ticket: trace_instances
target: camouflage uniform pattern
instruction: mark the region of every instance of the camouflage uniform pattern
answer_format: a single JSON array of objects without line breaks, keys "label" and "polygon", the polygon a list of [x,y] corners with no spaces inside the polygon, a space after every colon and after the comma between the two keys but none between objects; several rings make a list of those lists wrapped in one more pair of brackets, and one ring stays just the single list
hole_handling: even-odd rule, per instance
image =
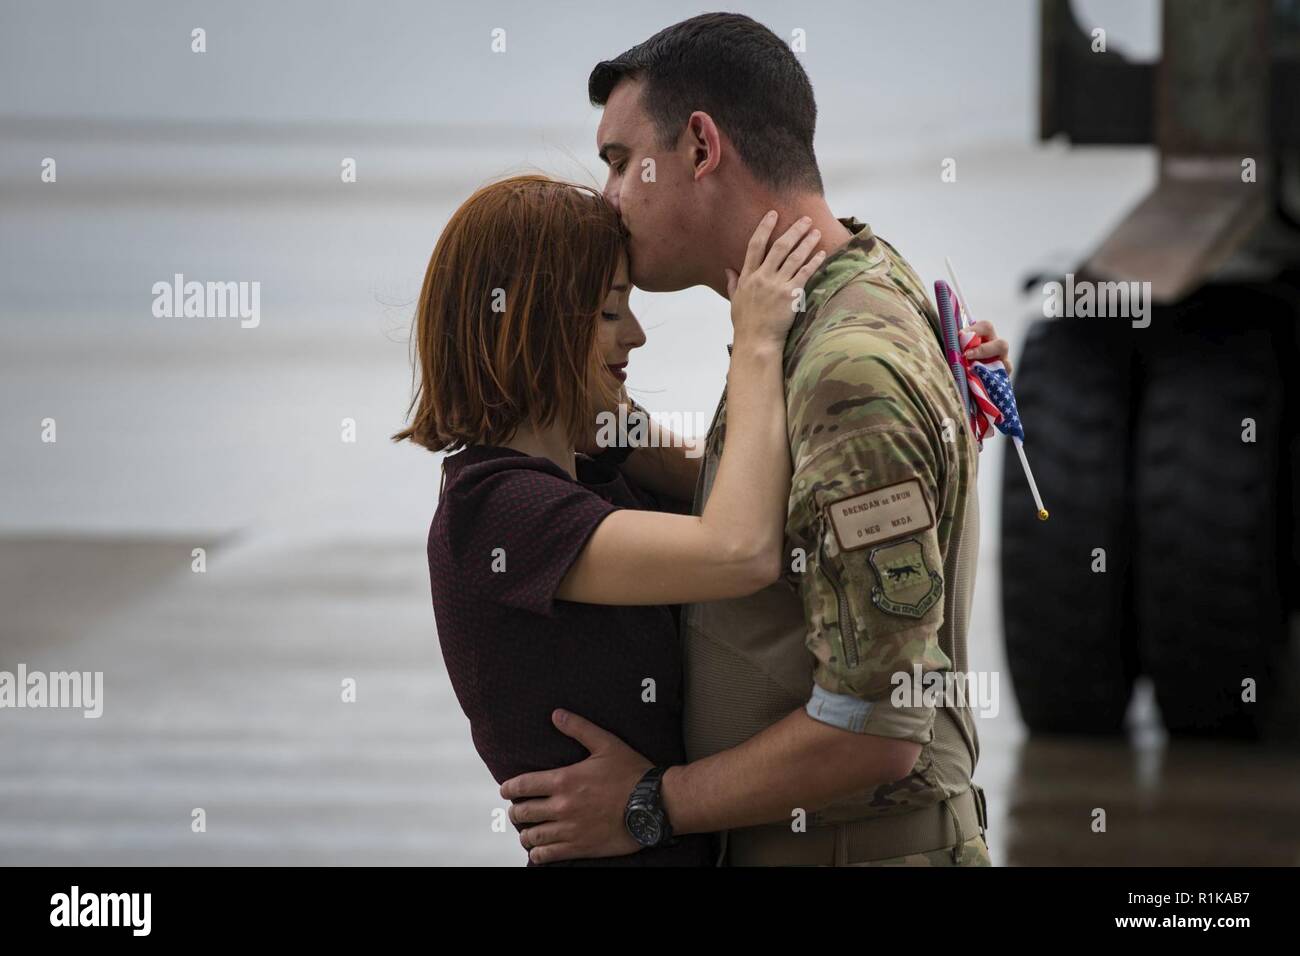
[{"label": "camouflage uniform pattern", "polygon": [[[828,504],[857,494],[918,479],[935,525],[917,534],[884,530],[874,545],[916,540],[924,570],[941,576],[952,530],[974,488],[976,451],[961,421],[959,402],[938,339],[938,320],[918,277],[901,257],[867,227],[856,223],[855,236],[807,295],[808,309],[787,342],[785,361],[788,429],[794,471],[786,532],[791,543],[809,554],[808,569],[797,578],[809,627],[807,646],[818,662],[813,680],[826,690],[877,702],[890,697],[892,675],[899,672],[950,670],[954,663],[939,644],[945,604],[938,599],[919,616],[888,611],[870,599],[876,589],[890,584],[888,570],[870,563],[872,547],[854,548],[829,528]],[[863,731],[926,742],[933,713],[920,706],[902,714],[874,713]]]},{"label": "camouflage uniform pattern", "polygon": [[[788,336],[784,357],[788,428],[793,477],[787,516],[787,574],[776,586],[802,603],[802,615],[785,615],[784,599],[766,590],[751,598],[688,607],[686,614],[688,752],[692,760],[732,741],[701,724],[723,721],[752,734],[756,721],[741,714],[729,719],[711,699],[728,679],[723,670],[742,666],[754,672],[731,680],[748,682],[764,723],[789,702],[799,674],[789,655],[802,653],[814,683],[826,691],[872,703],[860,732],[914,741],[923,747],[910,776],[844,800],[814,816],[822,826],[930,807],[968,789],[979,749],[970,707],[926,706],[920,701],[891,703],[895,675],[967,669],[965,637],[977,550],[976,452],[943,354],[937,316],[917,275],[894,249],[857,219],[846,219],[852,239],[824,263],[805,288],[806,307]],[[695,513],[701,512],[726,438],[725,393],[707,441]],[[979,836],[967,840],[961,858],[976,866],[989,860]],[[785,636],[747,638],[784,614]],[[952,864],[951,848],[935,857]],[[736,698],[726,704],[736,714]]]},{"label": "camouflage uniform pattern", "polygon": [[879,860],[848,865],[855,866],[929,866],[933,867],[958,866],[992,866],[986,842],[982,836],[975,836],[965,841],[955,860],[951,848],[906,855],[884,860]]}]

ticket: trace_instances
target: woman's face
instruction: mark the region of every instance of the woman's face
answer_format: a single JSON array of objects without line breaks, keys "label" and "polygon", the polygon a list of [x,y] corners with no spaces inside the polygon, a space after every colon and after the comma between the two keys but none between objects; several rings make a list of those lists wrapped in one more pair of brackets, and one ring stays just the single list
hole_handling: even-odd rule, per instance
[{"label": "woman's face", "polygon": [[611,375],[621,383],[626,381],[626,368],[630,351],[644,344],[645,334],[629,307],[630,282],[627,257],[624,253],[620,258],[614,281],[606,296],[597,330],[597,349]]}]

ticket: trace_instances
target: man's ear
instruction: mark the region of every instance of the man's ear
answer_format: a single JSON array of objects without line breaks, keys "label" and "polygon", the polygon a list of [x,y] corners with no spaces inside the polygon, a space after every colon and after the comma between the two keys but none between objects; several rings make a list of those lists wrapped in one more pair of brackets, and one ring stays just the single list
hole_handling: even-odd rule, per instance
[{"label": "man's ear", "polygon": [[697,181],[714,172],[720,166],[722,141],[718,128],[710,115],[701,111],[696,111],[688,118],[686,133],[693,169],[693,177]]}]

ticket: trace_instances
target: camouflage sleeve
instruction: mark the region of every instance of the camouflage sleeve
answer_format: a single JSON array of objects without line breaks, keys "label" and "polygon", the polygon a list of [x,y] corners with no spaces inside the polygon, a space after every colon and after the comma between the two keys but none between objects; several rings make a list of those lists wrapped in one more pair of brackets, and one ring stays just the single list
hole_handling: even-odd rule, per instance
[{"label": "camouflage sleeve", "polygon": [[806,566],[798,578],[808,629],[805,643],[815,658],[813,695],[807,710],[814,718],[854,731],[927,743],[931,737],[935,709],[927,706],[894,706],[889,698],[898,676],[951,668],[938,640],[944,612],[944,566],[939,546],[937,498],[940,466],[935,431],[888,357],[863,353],[841,339],[837,346],[805,357],[789,392],[789,423],[794,466],[787,532],[792,542],[804,548]]}]

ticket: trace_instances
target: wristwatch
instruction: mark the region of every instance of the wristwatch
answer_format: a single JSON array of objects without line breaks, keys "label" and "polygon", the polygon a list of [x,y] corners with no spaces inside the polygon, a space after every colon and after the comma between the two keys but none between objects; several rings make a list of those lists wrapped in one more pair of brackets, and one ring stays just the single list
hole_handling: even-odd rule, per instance
[{"label": "wristwatch", "polygon": [[673,834],[666,810],[663,805],[661,786],[666,767],[659,766],[648,769],[633,790],[629,798],[625,812],[625,826],[634,839],[644,848],[657,847],[671,842]]}]

